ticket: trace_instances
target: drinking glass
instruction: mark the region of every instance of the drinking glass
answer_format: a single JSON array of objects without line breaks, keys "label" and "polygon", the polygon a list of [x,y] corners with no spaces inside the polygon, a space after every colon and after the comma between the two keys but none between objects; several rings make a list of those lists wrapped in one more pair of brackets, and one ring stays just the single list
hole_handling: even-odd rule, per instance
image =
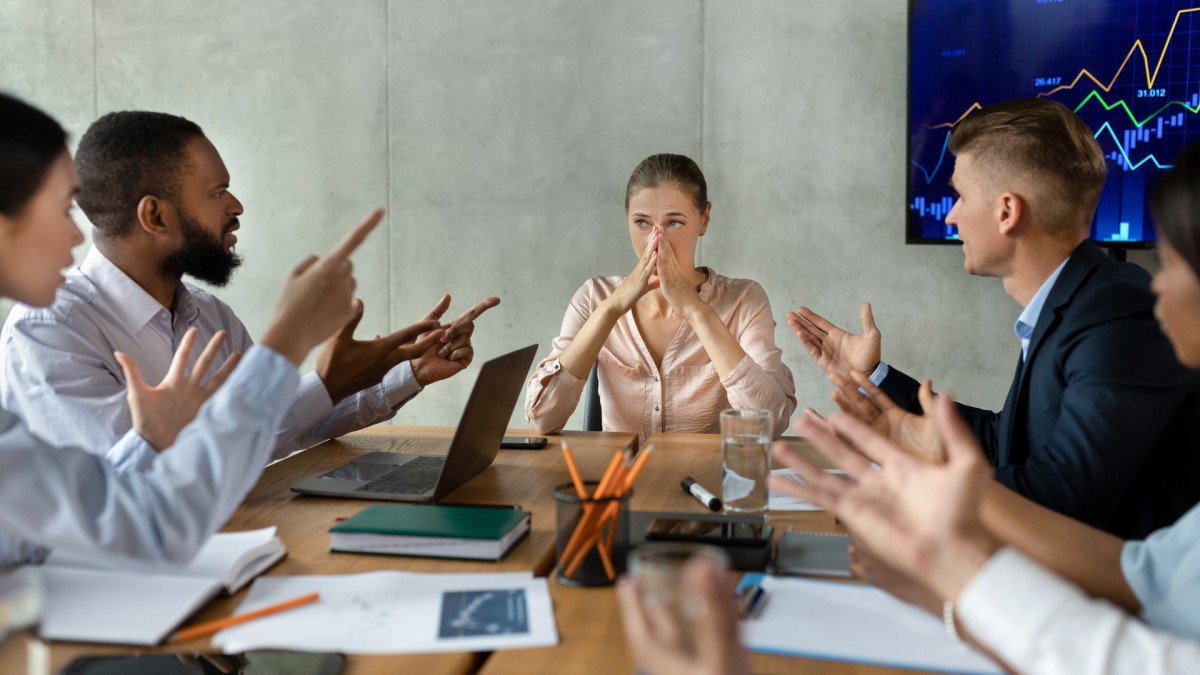
[{"label": "drinking glass", "polygon": [[685,564],[695,556],[707,557],[715,561],[726,574],[730,566],[729,558],[722,548],[704,544],[649,542],[636,547],[628,556],[628,567],[630,575],[640,591],[644,603],[661,605],[675,616],[683,630],[681,636],[684,648],[691,652],[695,652],[695,643],[690,629],[695,620],[703,616],[708,609],[703,600],[687,592],[682,583],[682,571]]},{"label": "drinking glass", "polygon": [[767,479],[770,471],[769,450],[771,435],[771,415],[767,410],[731,410],[720,413],[720,426],[723,444],[723,463],[722,500],[725,512],[742,513],[762,513],[767,510],[768,500]]}]

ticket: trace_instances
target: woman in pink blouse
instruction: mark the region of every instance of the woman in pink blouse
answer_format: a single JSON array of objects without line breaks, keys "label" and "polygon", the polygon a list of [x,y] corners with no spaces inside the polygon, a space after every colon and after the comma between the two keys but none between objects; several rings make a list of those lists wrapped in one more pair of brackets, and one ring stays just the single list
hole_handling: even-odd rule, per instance
[{"label": "woman in pink blouse", "polygon": [[525,410],[527,420],[543,434],[560,431],[576,407],[592,367],[598,368],[603,430],[638,432],[642,439],[654,432],[719,432],[719,412],[728,408],[769,410],[774,418],[774,436],[784,433],[796,404],[793,379],[774,341],[775,324],[765,291],[754,281],[724,277],[708,268],[693,266],[697,240],[707,232],[711,211],[705,180],[697,164],[683,155],[657,154],[640,162],[628,182],[625,199],[630,237],[638,262],[629,275],[590,278],[573,296],[550,354],[539,364],[529,382]]}]

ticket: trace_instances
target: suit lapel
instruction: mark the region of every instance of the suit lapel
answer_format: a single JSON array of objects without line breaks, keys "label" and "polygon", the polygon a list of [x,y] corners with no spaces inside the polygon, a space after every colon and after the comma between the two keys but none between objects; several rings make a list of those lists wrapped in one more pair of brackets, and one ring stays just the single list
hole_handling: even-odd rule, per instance
[{"label": "suit lapel", "polygon": [[1024,378],[1024,362],[1018,352],[1018,361],[1011,386],[1002,411],[1003,423],[999,425],[996,450],[996,457],[992,458],[996,466],[1004,466],[1011,463],[1011,445],[1010,441],[1018,408],[1017,402],[1020,396]]},{"label": "suit lapel", "polygon": [[1037,357],[1037,353],[1045,338],[1061,320],[1061,316],[1066,307],[1099,265],[1107,259],[1106,253],[1091,241],[1085,241],[1077,247],[1068,260],[1050,292],[1036,322],[1025,363],[1027,371],[1030,365]]},{"label": "suit lapel", "polygon": [[997,440],[999,465],[1010,463],[1017,417],[1025,417],[1022,401],[1028,400],[1025,392],[1029,384],[1030,370],[1046,337],[1057,326],[1066,307],[1099,265],[1108,258],[1103,250],[1090,241],[1084,241],[1072,253],[1050,292],[1038,318],[1031,338],[1027,356],[1023,361],[1019,360],[1013,382],[1002,413],[1003,422],[1000,426],[1000,436]]}]

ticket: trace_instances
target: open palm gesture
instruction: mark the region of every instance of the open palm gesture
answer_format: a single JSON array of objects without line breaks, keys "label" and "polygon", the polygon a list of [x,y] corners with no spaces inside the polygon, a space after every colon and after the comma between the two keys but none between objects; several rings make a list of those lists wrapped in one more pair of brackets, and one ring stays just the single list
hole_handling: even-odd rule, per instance
[{"label": "open palm gesture", "polygon": [[114,354],[123,369],[127,388],[127,400],[130,407],[134,429],[158,452],[171,446],[182,429],[195,418],[201,406],[224,382],[232,372],[241,356],[236,351],[206,380],[206,376],[227,334],[224,330],[217,332],[200,355],[191,371],[187,372],[187,364],[196,339],[196,328],[187,331],[174,356],[167,374],[157,386],[150,387],[145,381],[137,363],[126,354],[119,352]]},{"label": "open palm gesture", "polygon": [[864,303],[859,311],[863,330],[861,334],[852,334],[842,329],[806,307],[800,307],[788,313],[787,323],[810,355],[827,374],[838,374],[847,378],[853,370],[871,373],[881,360],[881,334],[874,321],[870,303]]}]

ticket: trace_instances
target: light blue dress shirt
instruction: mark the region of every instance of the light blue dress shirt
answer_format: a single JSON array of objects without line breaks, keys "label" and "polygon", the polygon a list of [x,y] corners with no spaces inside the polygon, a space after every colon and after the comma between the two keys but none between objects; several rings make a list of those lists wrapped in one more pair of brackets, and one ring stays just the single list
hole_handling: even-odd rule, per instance
[{"label": "light blue dress shirt", "polygon": [[1194,640],[1200,640],[1200,504],[1187,511],[1174,525],[1154,532],[1145,540],[1127,542],[1121,551],[1122,572],[1142,606],[1142,618],[1149,624]]},{"label": "light blue dress shirt", "polygon": [[1024,308],[1014,325],[1014,332],[1020,341],[1022,350],[1022,360],[1027,359],[1032,336],[1046,300],[1062,271],[1069,259],[1063,261],[1051,274],[1041,286]]},{"label": "light blue dress shirt", "polygon": [[[1027,357],[1031,339],[1045,302],[1053,287],[1069,259],[1059,265],[1043,283],[1019,316],[1014,325],[1014,333],[1021,343],[1023,361]],[[890,371],[888,364],[881,361],[872,373],[869,378],[873,384],[879,387]]]},{"label": "light blue dress shirt", "polygon": [[[216,363],[235,351],[246,353],[253,343],[246,328],[228,306],[209,293],[191,284],[180,284],[171,313],[94,247],[79,266],[69,271],[53,305],[45,309],[17,305],[9,315],[0,334],[0,406],[21,416],[32,432],[53,446],[76,446],[105,456],[121,470],[145,470],[157,456],[152,447],[131,433],[132,422],[126,401],[124,375],[112,352],[123,351],[137,362],[147,382],[159,383],[168,371],[172,357],[188,328],[195,327],[199,334],[190,360],[193,365],[208,340],[221,329],[229,332]],[[390,418],[421,389],[407,361],[388,372],[381,384],[344,399],[334,406],[323,383],[314,372],[304,376],[277,434],[275,458]]]},{"label": "light blue dress shirt", "polygon": [[41,441],[11,412],[0,409],[0,566],[41,561],[50,547],[101,561],[127,559],[176,563],[186,563],[228,518],[257,480],[272,453],[277,429],[301,381],[293,364],[270,348],[252,348],[222,388],[201,408],[196,421],[184,428],[170,450],[162,454],[146,473],[118,471],[101,457],[73,448],[58,448]]}]

